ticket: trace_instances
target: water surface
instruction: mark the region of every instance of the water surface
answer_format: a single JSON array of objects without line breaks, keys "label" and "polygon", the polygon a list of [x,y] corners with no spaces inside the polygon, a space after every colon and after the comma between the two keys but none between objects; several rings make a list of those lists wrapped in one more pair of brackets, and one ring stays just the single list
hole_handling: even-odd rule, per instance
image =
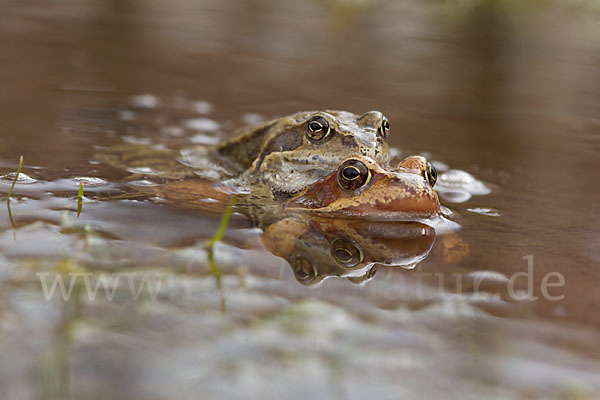
[{"label": "water surface", "polygon": [[[24,155],[23,173],[33,179],[16,183],[11,202],[14,229],[4,206],[0,211],[0,381],[5,399],[122,398],[164,399],[175,398],[307,398],[592,398],[600,392],[600,269],[600,207],[596,173],[600,166],[600,87],[600,18],[592,3],[516,6],[501,1],[491,6],[455,2],[368,1],[175,1],[64,2],[41,6],[31,1],[7,2],[0,17],[0,173],[16,172],[19,156]],[[180,208],[153,195],[130,197],[129,173],[98,163],[95,154],[115,144],[134,143],[169,150],[217,140],[241,125],[306,109],[380,110],[391,120],[391,142],[403,154],[425,154],[440,165],[469,172],[492,190],[459,203],[444,201],[461,230],[436,237],[428,256],[412,269],[379,266],[373,279],[328,278],[316,285],[302,285],[286,261],[266,250],[263,234],[241,215],[234,215],[224,240],[215,246],[213,268],[202,243],[216,232],[220,217]],[[45,300],[43,283],[57,275],[80,278],[67,302],[58,293]],[[114,293],[90,296],[81,282],[113,282],[120,277]],[[462,246],[456,259],[443,254],[453,234]],[[86,178],[82,213],[78,219],[76,195],[82,177]],[[528,273],[529,262],[533,272],[515,280],[519,298],[507,292],[507,282],[518,273]],[[138,185],[152,181],[152,170],[143,170]],[[12,182],[3,178],[0,189],[5,196]],[[557,284],[542,291],[544,280]]]}]

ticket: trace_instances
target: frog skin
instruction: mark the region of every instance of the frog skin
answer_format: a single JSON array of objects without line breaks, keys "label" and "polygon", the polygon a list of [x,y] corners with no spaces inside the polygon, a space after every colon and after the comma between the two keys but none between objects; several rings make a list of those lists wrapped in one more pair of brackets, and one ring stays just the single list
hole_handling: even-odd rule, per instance
[{"label": "frog skin", "polygon": [[[215,180],[226,180],[226,184],[237,189],[246,188],[255,185],[259,181],[268,186],[281,197],[290,197],[337,169],[341,161],[350,155],[360,155],[369,157],[383,165],[387,165],[391,158],[387,140],[389,133],[389,120],[378,111],[371,111],[359,116],[345,111],[310,111],[301,112],[255,125],[244,127],[234,132],[231,138],[213,146],[199,146],[181,151],[181,162],[197,171],[199,176],[210,176]],[[220,174],[215,177],[215,170]]]}]

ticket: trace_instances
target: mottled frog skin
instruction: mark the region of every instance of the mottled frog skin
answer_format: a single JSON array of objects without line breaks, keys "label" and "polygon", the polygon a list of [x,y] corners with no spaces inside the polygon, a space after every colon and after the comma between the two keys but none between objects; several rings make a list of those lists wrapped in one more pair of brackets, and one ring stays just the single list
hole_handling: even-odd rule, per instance
[{"label": "mottled frog skin", "polygon": [[344,111],[312,111],[303,112],[242,128],[232,134],[232,138],[213,146],[200,146],[183,150],[181,159],[184,164],[196,169],[201,177],[206,172],[213,174],[216,169],[221,172],[221,179],[231,178],[228,183],[233,186],[253,186],[259,181],[271,187],[273,192],[283,197],[290,196],[302,190],[307,186],[335,171],[343,160],[350,155],[360,155],[369,157],[384,166],[391,160],[387,139],[390,127],[387,118],[377,111],[372,111],[359,115]]}]

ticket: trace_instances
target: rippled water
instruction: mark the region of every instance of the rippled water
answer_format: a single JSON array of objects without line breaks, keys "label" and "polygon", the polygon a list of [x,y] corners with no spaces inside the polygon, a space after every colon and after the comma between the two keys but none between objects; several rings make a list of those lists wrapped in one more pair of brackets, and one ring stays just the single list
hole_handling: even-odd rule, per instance
[{"label": "rippled water", "polygon": [[[328,398],[594,398],[600,394],[600,246],[599,191],[595,174],[600,166],[600,51],[600,13],[593,2],[522,5],[500,2],[335,1],[117,1],[101,3],[69,0],[40,7],[32,1],[7,2],[0,16],[0,193],[8,194],[22,153],[25,163],[10,199],[12,221],[5,206],[0,207],[0,381],[3,399],[132,398]],[[452,170],[438,186],[451,219],[462,228],[432,237],[391,224],[354,225],[312,224],[310,246],[290,249],[277,238],[293,229],[283,225],[262,229],[235,212],[225,237],[210,253],[202,244],[217,232],[221,216],[179,206],[158,192],[166,171],[154,162],[120,170],[99,161],[98,154],[120,144],[167,150],[214,143],[237,127],[301,110],[327,108],[363,112],[378,108],[391,120],[391,141],[400,155],[425,154],[442,170]],[[319,257],[332,235],[341,229],[370,250],[368,256],[400,265],[350,271],[324,263],[317,273],[292,256],[304,251]],[[453,190],[453,182],[473,177],[484,183],[472,196]],[[56,275],[74,290],[63,300],[58,285],[53,296],[46,296]],[[79,218],[77,196],[80,182],[84,190]]]}]

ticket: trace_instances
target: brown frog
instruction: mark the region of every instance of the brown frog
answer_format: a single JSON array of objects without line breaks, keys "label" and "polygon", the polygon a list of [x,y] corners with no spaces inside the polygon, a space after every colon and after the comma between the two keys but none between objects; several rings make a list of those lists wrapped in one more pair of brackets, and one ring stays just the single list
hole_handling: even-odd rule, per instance
[{"label": "brown frog", "polygon": [[235,192],[228,186],[198,179],[176,181],[168,183],[162,191],[164,196],[173,203],[181,207],[202,209],[206,211],[221,212],[227,199],[233,194],[237,194],[237,208],[264,225],[271,224],[271,218],[277,219],[280,214],[298,213],[316,215],[323,217],[347,217],[376,220],[412,221],[430,218],[440,213],[440,204],[436,193],[433,189],[436,179],[435,168],[422,156],[411,156],[400,162],[399,166],[395,168],[381,166],[372,159],[364,156],[351,156],[341,162],[336,170],[290,197],[273,196],[273,188],[266,182],[259,180],[245,193]]},{"label": "brown frog", "polygon": [[372,111],[359,115],[344,111],[311,111],[301,112],[255,125],[244,127],[234,132],[232,138],[213,146],[199,146],[182,150],[181,155],[182,163],[196,170],[197,174],[216,180],[222,180],[230,178],[227,184],[238,189],[255,185],[259,182],[270,187],[273,193],[281,197],[289,197],[337,169],[341,161],[350,155],[360,155],[369,157],[383,165],[387,165],[391,158],[387,140],[390,130],[389,120],[378,111]]},{"label": "brown frog", "polygon": [[[203,146],[183,150],[178,164],[174,152],[131,146],[105,151],[98,159],[114,166],[125,167],[136,176],[159,177],[161,185],[143,188],[166,199],[175,207],[222,213],[232,195],[236,196],[236,209],[251,218],[264,232],[265,247],[289,260],[299,280],[309,281],[315,270],[304,261],[298,261],[305,243],[311,244],[310,236],[319,233],[326,244],[322,264],[325,269],[319,276],[333,275],[367,279],[373,274],[359,272],[377,262],[406,266],[427,256],[432,240],[431,232],[427,230],[425,238],[411,242],[423,245],[407,252],[390,245],[385,253],[374,240],[363,243],[363,237],[380,239],[380,233],[362,235],[345,225],[334,234],[331,224],[348,219],[390,228],[389,221],[426,222],[440,214],[440,204],[434,186],[438,177],[435,168],[422,156],[407,157],[396,166],[389,166],[390,154],[386,139],[389,134],[389,121],[378,112],[370,112],[360,116],[340,111],[324,112],[303,112],[239,130],[233,138],[212,146]],[[355,266],[350,243],[366,249]],[[287,226],[281,221],[296,221],[298,230],[287,231],[279,228]],[[333,221],[315,225],[314,219]],[[285,245],[298,247],[294,251],[284,250]],[[341,264],[342,272],[334,272]],[[341,260],[345,253],[349,260]],[[149,169],[155,174],[146,174]]]},{"label": "brown frog", "polygon": [[240,195],[239,205],[249,210],[273,205],[282,207],[289,211],[301,211],[333,216],[344,216],[400,220],[411,220],[428,217],[440,211],[439,198],[433,189],[437,176],[435,169],[424,157],[416,156],[406,158],[396,167],[389,166],[390,153],[387,141],[390,131],[389,121],[378,110],[359,115],[344,111],[313,111],[298,113],[242,128],[233,133],[233,137],[214,145],[183,149],[180,159],[183,165],[177,163],[173,152],[136,145],[118,147],[102,152],[97,158],[107,164],[123,168],[137,175],[181,180],[193,176],[206,178],[215,184],[209,185],[198,179],[170,183],[165,191],[166,197],[196,200],[200,206],[206,202],[206,197],[220,199],[234,193]]},{"label": "brown frog", "polygon": [[433,188],[437,179],[436,169],[422,156],[411,156],[401,161],[397,168],[383,167],[370,158],[362,156],[351,156],[343,161],[335,173],[308,187],[292,200],[285,203],[287,210],[302,210],[326,216],[360,217],[370,219],[397,220],[411,220],[427,218],[439,213],[440,209],[439,199]]}]

